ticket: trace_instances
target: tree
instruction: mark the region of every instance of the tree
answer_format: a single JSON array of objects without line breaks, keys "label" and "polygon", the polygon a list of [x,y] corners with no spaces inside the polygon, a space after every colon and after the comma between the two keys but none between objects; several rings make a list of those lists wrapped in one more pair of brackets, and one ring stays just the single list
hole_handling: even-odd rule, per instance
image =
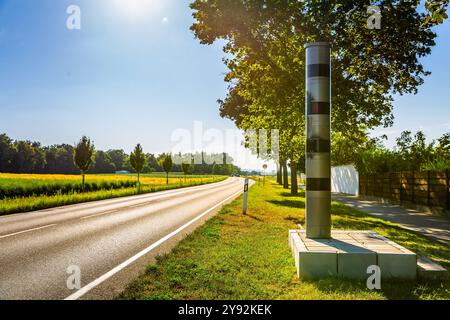
[{"label": "tree", "polygon": [[117,171],[122,171],[127,169],[126,163],[128,157],[124,150],[108,150],[106,153],[111,160],[112,163],[114,164]]},{"label": "tree", "polygon": [[138,181],[139,191],[140,189],[140,174],[142,171],[146,163],[147,159],[140,144],[137,144],[137,145],[134,150],[130,155],[130,163],[133,168],[137,173],[138,177]]},{"label": "tree", "polygon": [[46,165],[43,172],[49,174],[53,173],[60,174],[75,174],[79,172],[73,161],[74,148],[72,145],[64,144],[56,145],[44,148],[45,155],[46,161]]},{"label": "tree", "polygon": [[106,174],[107,173],[113,173],[117,170],[114,164],[107,153],[103,151],[96,151],[95,154],[95,163],[91,170],[94,173]]},{"label": "tree", "polygon": [[424,26],[440,24],[444,22],[444,20],[448,18],[447,9],[450,2],[450,0],[427,0],[425,4],[426,10],[427,8],[428,13],[426,16],[424,23]]},{"label": "tree", "polygon": [[163,169],[166,174],[166,183],[168,186],[169,182],[169,174],[173,167],[173,163],[171,154],[166,154],[164,153],[160,155],[158,161],[159,164]]},{"label": "tree", "polygon": [[14,148],[12,140],[5,134],[1,134],[0,137],[0,172],[10,172],[13,159],[14,152]]},{"label": "tree", "polygon": [[192,164],[188,162],[182,162],[181,164],[181,168],[184,174],[185,181],[186,183],[186,178],[187,174],[191,171],[192,167]]},{"label": "tree", "polygon": [[[224,60],[229,70],[225,78],[229,85],[227,97],[219,102],[221,116],[232,119],[239,129],[280,129],[280,165],[284,172],[282,177],[287,178],[287,161],[291,160],[291,166],[304,160],[305,139],[304,135],[305,117],[304,99],[305,93],[305,42],[330,41],[333,47],[333,102],[332,111],[333,131],[352,136],[365,135],[365,130],[381,125],[388,126],[393,124],[392,103],[394,94],[415,93],[428,74],[418,60],[430,53],[436,36],[428,27],[420,28],[425,16],[417,11],[417,3],[405,6],[402,0],[382,1],[383,27],[380,31],[367,29],[367,8],[369,4],[366,0],[346,1],[288,0],[284,1],[272,0],[236,0],[231,2],[227,0],[196,0],[191,5],[195,22],[191,28],[202,44],[211,44],[218,40],[225,40],[224,50],[228,57]],[[289,186],[285,178],[284,185]]]},{"label": "tree", "polygon": [[74,149],[74,153],[73,157],[74,163],[79,169],[81,171],[82,179],[82,189],[84,192],[85,186],[85,175],[94,162],[94,146],[90,139],[85,136],[83,136]]},{"label": "tree", "polygon": [[28,141],[16,141],[14,144],[14,149],[13,160],[11,164],[11,171],[19,173],[38,173],[44,168],[45,164],[45,153],[41,148],[39,143]]}]

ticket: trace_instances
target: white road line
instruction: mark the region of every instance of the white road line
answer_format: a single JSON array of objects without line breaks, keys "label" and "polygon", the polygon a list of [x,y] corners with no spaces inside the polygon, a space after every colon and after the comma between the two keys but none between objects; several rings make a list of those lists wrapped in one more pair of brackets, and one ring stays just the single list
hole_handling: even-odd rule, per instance
[{"label": "white road line", "polygon": [[83,296],[91,290],[111,277],[156,248],[188,227],[217,208],[221,206],[228,201],[233,198],[241,194],[243,191],[239,191],[204,212],[198,216],[182,226],[171,233],[162,238],[148,247],[127,260],[111,270],[90,283],[65,299],[63,300],[76,300]]},{"label": "white road line", "polygon": [[0,240],[1,239],[17,235],[29,232],[36,231],[42,229],[51,227],[57,225],[55,224],[51,224],[49,225],[48,225],[31,229],[26,230],[18,232],[17,232],[10,234],[0,236]]},{"label": "white road line", "polygon": [[82,220],[93,218],[104,215],[114,213],[121,211],[117,209],[113,210],[111,210],[104,212],[88,216],[86,216],[79,219]]}]

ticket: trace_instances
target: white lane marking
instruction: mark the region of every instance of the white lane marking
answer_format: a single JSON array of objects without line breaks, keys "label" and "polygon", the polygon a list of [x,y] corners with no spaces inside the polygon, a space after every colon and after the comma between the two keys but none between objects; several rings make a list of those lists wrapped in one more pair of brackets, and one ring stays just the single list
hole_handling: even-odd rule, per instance
[{"label": "white lane marking", "polygon": [[198,216],[174,231],[159,240],[148,247],[127,260],[82,288],[73,294],[63,300],[76,300],[84,295],[94,288],[108,279],[128,266],[150,252],[154,249],[162,244],[182,231],[197,221],[225,203],[231,199],[241,194],[243,191],[239,191],[204,212]]},{"label": "white lane marking", "polygon": [[58,225],[56,224],[52,224],[48,225],[35,228],[22,231],[9,234],[0,236],[0,239],[9,237],[21,234],[30,232],[35,231],[42,229],[47,228]]},{"label": "white lane marking", "polygon": [[79,219],[82,220],[93,218],[104,215],[114,213],[121,211],[117,209],[114,210],[111,210],[88,216],[86,216]]}]

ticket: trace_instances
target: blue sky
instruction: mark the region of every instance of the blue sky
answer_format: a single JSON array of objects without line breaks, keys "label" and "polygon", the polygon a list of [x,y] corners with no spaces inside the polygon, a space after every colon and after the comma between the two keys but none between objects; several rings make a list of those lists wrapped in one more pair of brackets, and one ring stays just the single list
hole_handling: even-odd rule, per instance
[{"label": "blue sky", "polygon": [[[157,153],[166,151],[173,145],[172,134],[178,129],[193,130],[194,121],[202,121],[204,129],[234,129],[233,122],[220,118],[216,101],[226,95],[226,84],[222,81],[226,69],[222,62],[223,53],[220,44],[209,46],[200,45],[189,30],[192,20],[187,0],[0,0],[0,130],[15,139],[28,139],[40,141],[46,145],[60,143],[74,143],[84,134],[92,137],[98,149],[122,148],[128,151],[139,141],[146,151]],[[439,38],[431,56],[423,61],[427,69],[433,72],[416,96],[397,97],[395,104],[395,127],[386,129],[377,129],[375,134],[386,133],[393,138],[406,129],[415,131],[421,129],[431,138],[435,138],[450,130],[450,62],[450,23],[437,27]],[[72,4],[79,5],[82,11],[82,30],[69,31],[66,27],[66,8]],[[259,165],[252,159],[238,157],[238,164],[247,168]],[[239,146],[228,146],[228,152],[242,154]]]}]

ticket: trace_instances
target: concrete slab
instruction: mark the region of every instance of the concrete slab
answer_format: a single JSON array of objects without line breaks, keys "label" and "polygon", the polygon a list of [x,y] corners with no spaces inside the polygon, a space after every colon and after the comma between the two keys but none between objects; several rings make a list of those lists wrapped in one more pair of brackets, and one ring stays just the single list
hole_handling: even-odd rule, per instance
[{"label": "concrete slab", "polygon": [[417,267],[418,277],[422,279],[433,280],[444,280],[446,279],[448,274],[447,269],[427,258],[422,256],[418,256],[417,259]]},{"label": "concrete slab", "polygon": [[330,276],[339,276],[352,279],[365,279],[368,277],[367,268],[372,265],[376,265],[380,266],[382,278],[389,279],[393,278],[398,279],[415,279],[417,275],[417,259],[414,253],[382,236],[372,231],[332,231],[332,239],[307,239],[305,230],[289,230],[289,242],[296,260],[296,265],[299,277],[318,279]]}]

